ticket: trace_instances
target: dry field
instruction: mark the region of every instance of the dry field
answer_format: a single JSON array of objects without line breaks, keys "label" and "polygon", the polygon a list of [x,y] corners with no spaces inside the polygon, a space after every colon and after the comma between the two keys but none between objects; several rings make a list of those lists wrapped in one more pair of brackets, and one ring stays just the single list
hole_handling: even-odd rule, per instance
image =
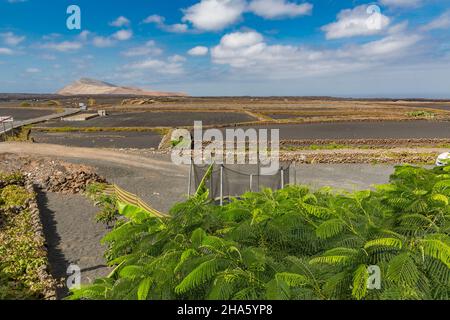
[{"label": "dry field", "polygon": [[[72,97],[53,96],[30,96],[0,97],[0,114],[5,112],[17,114],[22,118],[32,118],[38,113],[59,112],[62,108],[78,106],[79,101],[90,105],[90,111],[106,109],[110,116],[77,123],[56,121],[35,125],[30,135],[39,143],[51,143],[72,146],[85,146],[95,148],[156,149],[163,136],[169,132],[171,128],[182,127],[191,128],[195,120],[202,120],[205,128],[251,127],[256,128],[280,128],[282,152],[308,151],[324,155],[319,157],[319,162],[328,161],[330,154],[326,151],[333,150],[333,162],[369,161],[376,154],[386,155],[380,162],[389,161],[390,158],[397,160],[430,162],[438,150],[450,148],[450,101],[406,100],[366,100],[323,98],[295,98],[291,97],[271,98],[242,97],[238,98],[196,98],[192,97],[172,98],[145,98],[120,96]],[[347,150],[361,150],[359,157]],[[372,155],[362,161],[368,149]],[[394,152],[384,152],[388,149]]]}]

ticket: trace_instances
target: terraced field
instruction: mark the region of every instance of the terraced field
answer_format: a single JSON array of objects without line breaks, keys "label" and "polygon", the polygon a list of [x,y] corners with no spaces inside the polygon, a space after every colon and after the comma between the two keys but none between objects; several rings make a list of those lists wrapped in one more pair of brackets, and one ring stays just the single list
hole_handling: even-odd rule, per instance
[{"label": "terraced field", "polygon": [[204,125],[229,124],[244,122],[255,121],[254,118],[244,113],[225,112],[127,112],[119,113],[115,112],[105,117],[99,117],[87,121],[77,122],[72,122],[56,121],[45,124],[46,127],[62,127],[66,126],[85,127],[165,127],[188,126],[193,126],[194,121],[202,121]]},{"label": "terraced field", "polygon": [[55,109],[28,109],[16,107],[17,108],[1,108],[0,106],[0,117],[3,116],[10,116],[14,117],[14,120],[19,121],[31,119],[49,115],[55,113]]},{"label": "terraced field", "polygon": [[[407,121],[401,122],[381,121],[379,122],[350,122],[328,123],[300,124],[281,124],[254,126],[251,126],[256,129],[280,129],[280,140],[286,140],[311,139],[416,139],[423,138],[427,139],[440,138],[450,138],[450,122],[424,121]],[[246,129],[249,127],[242,127]]]},{"label": "terraced field", "polygon": [[161,136],[155,132],[103,132],[47,132],[33,131],[31,137],[35,142],[40,143],[54,144],[78,147],[103,148],[157,148],[161,140]]}]

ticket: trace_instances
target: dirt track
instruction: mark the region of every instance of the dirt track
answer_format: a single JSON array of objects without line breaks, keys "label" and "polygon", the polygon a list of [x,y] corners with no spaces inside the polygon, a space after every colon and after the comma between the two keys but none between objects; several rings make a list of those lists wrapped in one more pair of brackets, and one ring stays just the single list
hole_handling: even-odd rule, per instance
[{"label": "dirt track", "polygon": [[122,165],[140,168],[156,170],[162,173],[172,173],[180,168],[170,162],[152,159],[140,156],[126,154],[116,151],[87,148],[79,148],[56,145],[42,144],[5,142],[0,144],[0,153],[9,153],[24,154],[46,156],[53,156],[78,159],[87,159],[105,161]]}]

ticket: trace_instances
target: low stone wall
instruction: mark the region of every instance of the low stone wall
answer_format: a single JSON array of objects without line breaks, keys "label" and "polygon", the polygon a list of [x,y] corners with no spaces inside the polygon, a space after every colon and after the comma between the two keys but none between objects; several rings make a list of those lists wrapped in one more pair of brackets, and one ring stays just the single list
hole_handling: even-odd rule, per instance
[{"label": "low stone wall", "polygon": [[[46,243],[43,227],[40,216],[40,213],[37,201],[36,194],[37,189],[32,181],[26,180],[25,187],[28,191],[34,195],[29,201],[27,205],[29,212],[30,210],[31,215],[33,231],[35,235],[35,240],[41,247],[43,251],[48,253]],[[49,265],[45,266],[40,269],[38,274],[41,281],[46,285],[46,289],[44,293],[44,298],[47,300],[56,300],[56,283],[55,279],[51,275],[49,269]]]}]

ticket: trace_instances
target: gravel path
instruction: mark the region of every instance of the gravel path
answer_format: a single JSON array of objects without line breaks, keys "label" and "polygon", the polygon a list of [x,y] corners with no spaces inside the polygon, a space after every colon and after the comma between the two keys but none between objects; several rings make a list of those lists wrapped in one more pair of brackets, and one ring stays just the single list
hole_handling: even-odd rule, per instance
[{"label": "gravel path", "polygon": [[[94,217],[98,209],[93,206],[93,204],[82,195],[64,195],[53,193],[40,193],[38,196],[38,202],[42,220],[44,227],[44,232],[48,243],[49,261],[52,275],[57,279],[66,278],[67,269],[71,264],[78,265],[81,270],[81,280],[83,284],[92,283],[96,278],[105,276],[109,273],[109,269],[105,265],[105,261],[103,257],[105,247],[100,245],[100,241],[107,232],[107,228],[101,224],[95,222]],[[66,297],[68,290],[63,280],[64,287],[58,289],[58,298]]]}]

